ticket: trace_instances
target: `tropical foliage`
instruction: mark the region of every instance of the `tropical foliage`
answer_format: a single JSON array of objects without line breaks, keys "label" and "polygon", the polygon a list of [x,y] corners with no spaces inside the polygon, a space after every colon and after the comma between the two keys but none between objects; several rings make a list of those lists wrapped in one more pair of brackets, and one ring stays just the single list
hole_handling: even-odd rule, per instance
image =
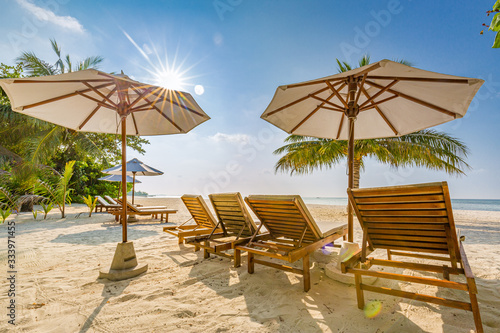
[{"label": "tropical foliage", "polygon": [[[492,48],[500,48],[500,0],[497,0],[494,4],[492,10],[487,11],[488,16],[493,13],[496,13],[493,17],[491,22],[489,26],[483,23],[483,26],[487,26],[488,30],[496,32],[496,34],[494,42],[492,46]],[[481,31],[482,35],[483,31]]]},{"label": "tropical foliage", "polygon": [[[24,115],[11,110],[10,103],[5,93],[0,88],[0,169],[8,172],[7,176],[0,177],[0,186],[4,187],[17,195],[33,199],[33,189],[38,180],[49,183],[55,172],[63,173],[66,164],[70,161],[78,161],[74,166],[74,176],[72,180],[72,185],[75,189],[75,199],[80,201],[81,195],[112,194],[117,193],[118,185],[113,183],[97,181],[102,175],[99,170],[111,167],[121,159],[121,142],[117,135],[78,132]],[[18,57],[16,65],[10,65],[0,64],[0,78],[17,78],[35,76],[53,75],[92,68],[97,68],[104,60],[98,56],[89,57],[81,61],[75,61],[68,55],[63,55],[61,48],[55,40],[51,40],[51,46],[58,58],[54,65],[40,58],[33,52],[24,52]],[[127,142],[128,146],[140,153],[144,153],[143,145],[148,144],[148,140],[138,137],[128,137]],[[31,210],[34,202],[30,202],[23,210]]]},{"label": "tropical foliage", "polygon": [[92,213],[96,206],[97,202],[97,197],[93,197],[89,195],[87,197],[83,196],[82,197],[83,201],[87,206],[89,209],[89,217],[91,217]]},{"label": "tropical foliage", "polygon": [[72,191],[70,187],[70,181],[73,175],[73,170],[75,161],[71,161],[66,164],[63,174],[59,176],[56,182],[52,183],[46,182],[39,180],[34,189],[35,193],[40,195],[46,198],[53,204],[57,206],[61,213],[61,218],[66,218],[65,212],[66,204],[71,204],[71,197],[70,195]]},{"label": "tropical foliage", "polygon": [[[354,146],[354,188],[359,187],[360,171],[363,167],[366,158],[373,158],[394,168],[403,167],[424,167],[434,170],[441,170],[454,175],[464,175],[464,170],[470,168],[465,160],[468,153],[468,148],[463,142],[445,133],[428,129],[399,137],[363,140],[356,140]],[[315,170],[332,168],[347,158],[347,142],[334,140],[295,135],[290,135],[285,140],[286,145],[275,150],[274,154],[283,155],[278,161],[275,167],[275,172],[288,172],[292,175],[310,173]],[[352,69],[350,65],[337,59],[340,73]],[[369,56],[364,56],[359,63],[360,67],[366,65],[370,62]],[[405,64],[409,63],[405,61],[398,61]]]}]

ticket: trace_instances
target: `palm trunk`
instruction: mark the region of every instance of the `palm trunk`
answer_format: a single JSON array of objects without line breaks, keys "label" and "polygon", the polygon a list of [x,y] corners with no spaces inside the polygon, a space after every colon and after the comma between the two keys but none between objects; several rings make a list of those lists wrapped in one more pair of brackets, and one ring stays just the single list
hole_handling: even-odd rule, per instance
[{"label": "palm trunk", "polygon": [[353,169],[353,188],[359,188],[360,174],[361,160],[355,158],[353,164],[354,164]]}]

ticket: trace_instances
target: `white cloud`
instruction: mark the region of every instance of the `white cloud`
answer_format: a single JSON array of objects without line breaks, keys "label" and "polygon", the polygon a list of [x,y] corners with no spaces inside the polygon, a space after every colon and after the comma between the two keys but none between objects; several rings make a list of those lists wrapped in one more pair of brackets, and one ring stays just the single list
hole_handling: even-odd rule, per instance
[{"label": "white cloud", "polygon": [[49,22],[53,24],[57,25],[63,28],[68,29],[80,33],[84,33],[84,29],[83,27],[76,18],[69,16],[60,16],[56,15],[53,11],[46,9],[42,8],[27,0],[16,0],[17,3],[33,15],[42,22]]},{"label": "white cloud", "polygon": [[226,142],[240,144],[245,144],[250,142],[251,138],[249,135],[243,134],[229,134],[221,133],[219,132],[214,135],[209,137],[209,139],[214,141],[217,142]]}]

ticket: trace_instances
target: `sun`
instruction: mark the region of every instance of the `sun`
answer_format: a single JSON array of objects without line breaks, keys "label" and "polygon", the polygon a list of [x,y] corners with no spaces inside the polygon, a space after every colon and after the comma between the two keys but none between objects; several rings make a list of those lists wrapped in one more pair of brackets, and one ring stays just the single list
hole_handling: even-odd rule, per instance
[{"label": "sun", "polygon": [[193,91],[197,95],[202,95],[205,91],[205,87],[192,81],[197,79],[202,75],[193,75],[189,73],[198,63],[187,65],[187,57],[179,57],[179,48],[169,58],[166,48],[162,51],[158,52],[154,42],[144,43],[142,47],[125,31],[121,30],[125,36],[142,56],[147,63],[137,63],[137,65],[148,73],[148,77],[144,77],[144,82],[148,82],[154,85],[159,86],[168,90],[187,92]]},{"label": "sun", "polygon": [[179,90],[183,91],[186,90],[186,79],[182,75],[179,70],[167,69],[169,70],[162,70],[156,73],[153,73],[154,77],[154,84],[170,90]]}]

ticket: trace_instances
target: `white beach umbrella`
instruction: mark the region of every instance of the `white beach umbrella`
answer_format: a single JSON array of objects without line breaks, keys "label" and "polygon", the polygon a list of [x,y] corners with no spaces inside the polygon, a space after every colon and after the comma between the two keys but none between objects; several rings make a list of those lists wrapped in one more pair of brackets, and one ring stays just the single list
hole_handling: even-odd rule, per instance
[{"label": "white beach umbrella", "polygon": [[[135,189],[135,183],[141,183],[135,181],[136,175],[143,176],[155,176],[162,175],[163,172],[147,165],[142,162],[136,158],[134,158],[126,163],[127,175],[132,175],[133,179],[132,202],[134,205]],[[122,164],[117,166],[100,171],[107,174],[116,175],[120,175],[122,172]]]},{"label": "white beach umbrella", "polygon": [[[108,175],[97,179],[99,180],[113,182],[122,182],[122,178],[121,174],[110,174]],[[140,181],[128,175],[126,177],[126,182],[129,183],[133,183],[134,189],[135,187],[135,183],[141,183]],[[118,193],[118,198],[119,196],[119,194],[120,190]]]},{"label": "white beach umbrella", "polygon": [[[349,141],[348,155],[349,189],[353,187],[354,140],[400,136],[447,122],[464,116],[474,96],[484,81],[479,79],[460,77],[432,72],[419,69],[388,60],[384,60],[345,72],[314,80],[278,87],[271,102],[261,117],[290,134]],[[353,225],[352,210],[349,204],[349,228],[348,241],[353,242]]]},{"label": "white beach umbrella", "polygon": [[[9,98],[14,111],[78,131],[102,133],[122,134],[122,164],[126,165],[126,135],[158,135],[186,133],[198,125],[210,119],[204,112],[189,93],[171,90],[135,81],[124,75],[113,75],[90,69],[64,74],[50,76],[16,79],[1,79],[0,84]],[[123,243],[127,243],[126,205],[122,211],[123,235]],[[122,181],[122,194],[126,197],[126,182]],[[126,167],[121,172],[124,181],[126,177]]]},{"label": "white beach umbrella", "polygon": [[[113,175],[108,175],[97,179],[99,180],[113,182],[121,182],[122,180],[122,179],[121,175],[115,174],[111,174]],[[137,183],[141,183],[142,182],[138,180],[134,180],[133,177],[127,175],[126,178],[126,182],[129,183],[133,183],[133,182]]]}]

